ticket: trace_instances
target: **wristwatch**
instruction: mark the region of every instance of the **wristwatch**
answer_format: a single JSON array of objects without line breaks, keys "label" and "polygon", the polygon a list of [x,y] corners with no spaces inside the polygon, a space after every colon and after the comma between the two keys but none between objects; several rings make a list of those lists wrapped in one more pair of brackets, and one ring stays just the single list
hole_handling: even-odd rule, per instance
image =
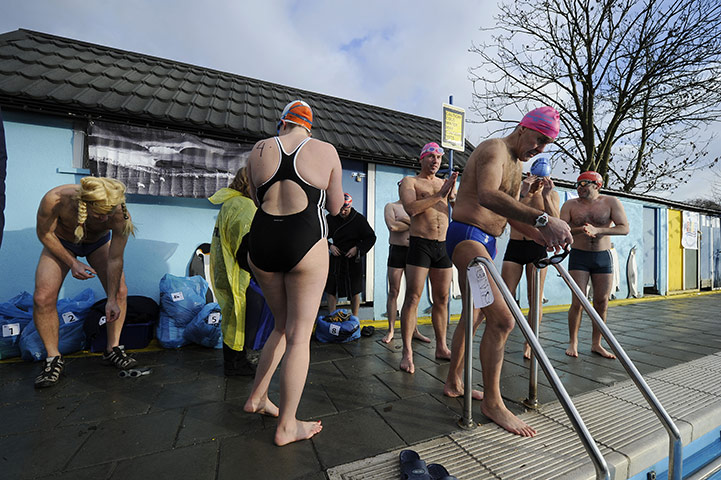
[{"label": "wristwatch", "polygon": [[536,218],[535,225],[533,225],[537,228],[540,228],[546,226],[549,220],[549,217],[547,213],[543,213]]}]

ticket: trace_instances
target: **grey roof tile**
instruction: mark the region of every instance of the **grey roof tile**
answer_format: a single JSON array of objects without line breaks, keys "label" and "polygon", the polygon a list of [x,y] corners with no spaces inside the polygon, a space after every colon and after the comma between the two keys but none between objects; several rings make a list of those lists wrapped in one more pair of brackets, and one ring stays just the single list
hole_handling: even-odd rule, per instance
[{"label": "grey roof tile", "polygon": [[[335,145],[341,155],[362,157],[369,161],[414,167],[421,147],[426,141],[439,141],[441,122],[383,108],[187,64],[22,29],[0,35],[0,104],[21,108],[28,107],[63,113],[98,115],[132,124],[153,124],[165,128],[203,132],[210,137],[255,140],[275,134],[277,119],[281,109],[291,100],[302,97],[314,110],[314,135]],[[454,156],[457,165],[463,166],[471,149],[467,147],[466,152]]]}]

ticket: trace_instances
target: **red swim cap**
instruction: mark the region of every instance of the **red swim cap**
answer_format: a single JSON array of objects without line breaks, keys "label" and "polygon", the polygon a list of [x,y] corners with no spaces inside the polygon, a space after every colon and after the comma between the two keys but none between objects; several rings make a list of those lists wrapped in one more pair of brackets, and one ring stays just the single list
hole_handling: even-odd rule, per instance
[{"label": "red swim cap", "polygon": [[534,130],[555,140],[558,135],[560,128],[560,115],[555,109],[549,106],[545,106],[533,110],[527,113],[520,122],[520,125]]},{"label": "red swim cap", "polygon": [[587,171],[582,173],[581,173],[577,179],[577,182],[583,180],[594,182],[600,189],[603,185],[603,180],[600,174],[594,171]]}]

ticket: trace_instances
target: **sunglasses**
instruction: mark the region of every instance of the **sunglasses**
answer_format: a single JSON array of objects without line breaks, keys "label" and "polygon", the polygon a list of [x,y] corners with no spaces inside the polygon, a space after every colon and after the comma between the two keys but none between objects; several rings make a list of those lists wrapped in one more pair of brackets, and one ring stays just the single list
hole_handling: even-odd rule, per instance
[{"label": "sunglasses", "polygon": [[567,245],[561,253],[553,255],[553,256],[540,259],[533,262],[537,268],[546,268],[547,266],[561,263],[568,255],[570,252],[570,246]]},{"label": "sunglasses", "polygon": [[576,188],[581,187],[585,187],[589,185],[596,185],[596,182],[589,180],[580,180],[575,183]]},{"label": "sunglasses", "polygon": [[118,375],[122,378],[129,377],[137,377],[150,374],[152,370],[146,370],[131,369],[127,370],[121,370]]}]

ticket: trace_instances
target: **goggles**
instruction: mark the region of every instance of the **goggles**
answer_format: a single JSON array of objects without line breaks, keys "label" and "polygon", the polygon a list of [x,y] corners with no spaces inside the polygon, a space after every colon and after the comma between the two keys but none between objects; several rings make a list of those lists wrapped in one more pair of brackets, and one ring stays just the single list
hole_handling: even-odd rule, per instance
[{"label": "goggles", "polygon": [[441,147],[429,147],[425,149],[424,148],[423,154],[424,156],[429,153],[437,153],[441,155],[445,154],[444,153],[444,149]]},{"label": "goggles", "polygon": [[130,369],[128,370],[122,370],[118,373],[121,378],[132,377],[137,377],[141,376],[148,375],[150,374],[152,370],[148,369],[149,370]]},{"label": "goggles", "polygon": [[568,255],[570,252],[570,246],[567,245],[561,253],[553,255],[553,256],[540,259],[533,262],[537,268],[545,268],[550,265],[560,264]]},{"label": "goggles", "polygon": [[587,180],[584,179],[576,182],[575,185],[576,188],[581,187],[585,187],[589,185],[597,185],[597,183],[595,181]]}]

